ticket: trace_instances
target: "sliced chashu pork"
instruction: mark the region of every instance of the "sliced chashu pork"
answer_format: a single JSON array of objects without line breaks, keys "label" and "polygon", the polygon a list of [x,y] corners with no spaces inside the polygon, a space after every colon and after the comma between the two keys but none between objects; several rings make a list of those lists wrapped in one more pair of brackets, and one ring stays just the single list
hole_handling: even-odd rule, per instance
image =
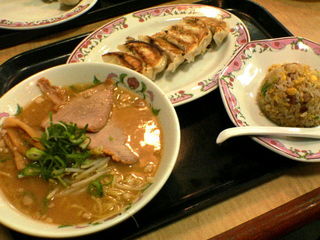
[{"label": "sliced chashu pork", "polygon": [[[78,128],[83,128],[87,125],[87,130],[91,132],[96,132],[103,128],[106,124],[113,106],[113,92],[114,86],[111,84],[106,84],[104,83],[79,93],[79,95],[73,98],[58,109],[58,111],[52,115],[52,120],[54,123],[62,121],[67,123],[71,122],[77,124]],[[43,128],[49,125],[49,118],[42,123]]]},{"label": "sliced chashu pork", "polygon": [[102,149],[103,152],[111,156],[114,161],[121,162],[125,164],[132,164],[138,161],[138,155],[131,149],[128,141],[128,137],[121,128],[117,126],[117,125],[111,117],[106,126],[97,133],[91,133],[87,134],[91,139],[90,143],[89,148],[94,149]]},{"label": "sliced chashu pork", "polygon": [[45,78],[42,78],[38,80],[37,85],[40,89],[42,93],[48,97],[54,104],[55,105],[55,109],[59,108],[59,107],[67,102],[69,98],[66,92],[66,90],[58,86],[54,86],[50,84],[49,80]]},{"label": "sliced chashu pork", "polygon": [[[78,127],[83,128],[88,125],[87,130],[92,132],[87,134],[90,138],[90,143],[89,148],[93,149],[96,148],[102,149],[104,153],[110,155],[114,161],[118,161],[127,164],[131,164],[137,162],[138,158],[136,154],[131,150],[127,142],[127,134],[126,136],[121,128],[120,128],[109,119],[113,104],[113,92],[114,88],[111,83],[104,83],[81,92],[75,97],[60,107],[57,112],[53,114],[52,118],[53,122],[57,122],[62,121],[68,123],[76,123]],[[48,88],[56,89],[58,88],[47,83],[46,82]],[[49,121],[48,119],[43,124],[44,127],[48,125]]]},{"label": "sliced chashu pork", "polygon": [[15,117],[10,117],[5,119],[2,125],[2,129],[1,134],[4,141],[6,145],[10,150],[13,155],[16,166],[18,170],[22,170],[27,164],[28,160],[24,157],[25,153],[30,146],[33,145],[38,148],[42,148],[38,140],[41,135],[40,131],[31,127],[19,119]]}]

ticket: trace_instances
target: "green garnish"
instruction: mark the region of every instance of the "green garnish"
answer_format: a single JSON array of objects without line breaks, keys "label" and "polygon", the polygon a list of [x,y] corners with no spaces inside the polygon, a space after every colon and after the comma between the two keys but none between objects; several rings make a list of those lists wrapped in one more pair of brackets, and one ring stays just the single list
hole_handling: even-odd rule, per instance
[{"label": "green garnish", "polygon": [[88,143],[91,140],[85,135],[86,131],[86,127],[83,129],[78,128],[76,124],[70,123],[68,124],[63,122],[55,123],[51,121],[49,126],[41,136],[40,141],[44,149],[39,149],[34,147],[29,149],[26,153],[26,157],[34,161],[20,172],[19,177],[32,176],[39,176],[47,180],[54,180],[59,182],[66,186],[67,184],[63,178],[65,174],[65,168],[76,167],[80,167],[91,154],[88,148]]},{"label": "green garnish", "polygon": [[132,204],[128,204],[130,205],[126,206],[125,211],[126,209],[126,211],[132,207]]},{"label": "green garnish", "polygon": [[265,96],[267,91],[272,85],[272,83],[265,83],[262,87],[261,89],[261,93],[264,97]]},{"label": "green garnish", "polygon": [[27,176],[39,176],[41,173],[41,168],[37,165],[39,164],[29,164],[28,166],[21,170],[18,176],[20,178]]},{"label": "green garnish", "polygon": [[92,181],[88,186],[88,191],[90,195],[101,198],[102,197],[104,196],[103,189],[103,185],[100,181],[99,179]]},{"label": "green garnish", "polygon": [[103,222],[94,222],[90,224],[93,225],[95,225],[93,226],[101,224]]},{"label": "green garnish", "polygon": [[153,184],[151,183],[149,183],[140,191],[143,192]]},{"label": "green garnish", "polygon": [[94,78],[93,83],[96,85],[100,84],[101,82],[95,75]]},{"label": "green garnish", "polygon": [[41,150],[37,148],[34,147],[30,148],[28,151],[27,149],[26,156],[27,158],[31,160],[38,160],[43,156],[44,156],[45,153]]},{"label": "green garnish", "polygon": [[15,116],[16,116],[22,113],[23,109],[18,103],[17,105],[17,110],[15,114]]},{"label": "green garnish", "polygon": [[49,199],[45,197],[45,198],[42,199],[41,203],[41,207],[40,211],[41,215],[43,215],[47,213],[48,211],[50,201]]},{"label": "green garnish", "polygon": [[160,109],[156,109],[152,107],[152,112],[155,116],[159,116],[158,115],[160,111]]},{"label": "green garnish", "polygon": [[64,224],[66,225],[59,225],[58,228],[64,228],[73,226],[74,225],[70,225]]},{"label": "green garnish", "polygon": [[104,196],[103,186],[106,186],[112,183],[113,179],[113,176],[111,175],[102,175],[93,181],[89,184],[87,189],[90,195],[95,196],[93,197],[98,197],[100,198]]},{"label": "green garnish", "polygon": [[0,159],[0,163],[1,163],[5,162],[9,160],[9,158],[4,158],[6,159]]}]

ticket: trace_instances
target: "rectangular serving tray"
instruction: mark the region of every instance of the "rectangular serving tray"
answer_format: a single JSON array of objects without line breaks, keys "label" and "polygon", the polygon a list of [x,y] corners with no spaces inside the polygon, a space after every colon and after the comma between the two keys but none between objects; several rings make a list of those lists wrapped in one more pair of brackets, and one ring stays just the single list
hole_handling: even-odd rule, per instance
[{"label": "rectangular serving tray", "polygon": [[[223,106],[219,90],[215,90],[204,97],[176,108],[181,127],[181,146],[177,163],[168,181],[156,197],[145,207],[133,217],[107,230],[94,234],[77,238],[83,240],[96,239],[132,239],[201,210],[280,175],[286,169],[299,165],[299,163],[285,158],[266,149],[247,137],[234,138],[220,145],[215,144],[216,136],[224,129],[233,126]],[[13,86],[25,78],[39,71],[56,65],[65,63],[70,53],[88,34],[68,39],[23,53],[12,58],[0,66],[0,94],[4,93]],[[223,8],[238,16],[248,27],[252,40],[271,38],[284,37],[292,35],[287,29],[262,7],[248,0],[207,0],[196,3],[206,4]],[[13,239],[18,240],[35,239],[17,232],[10,230]]]}]

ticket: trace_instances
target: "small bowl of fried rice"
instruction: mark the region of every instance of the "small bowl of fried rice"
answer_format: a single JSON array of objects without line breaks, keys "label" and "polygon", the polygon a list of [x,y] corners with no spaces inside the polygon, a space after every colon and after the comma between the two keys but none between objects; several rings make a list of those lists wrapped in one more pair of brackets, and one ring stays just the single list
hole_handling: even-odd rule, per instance
[{"label": "small bowl of fried rice", "polygon": [[320,72],[316,69],[312,68],[308,65],[294,62],[295,63],[275,64],[270,66],[257,94],[257,99],[259,107],[263,114],[271,121],[279,126],[292,127],[315,127],[320,125]]},{"label": "small bowl of fried rice", "polygon": [[[227,65],[221,72],[219,82],[220,91],[225,108],[231,120],[237,127],[254,126],[274,126],[308,128],[318,128],[320,124],[320,44],[314,42],[300,37],[286,37],[282,38],[253,41],[243,46],[233,57]],[[264,136],[262,137],[251,137],[256,141],[269,149],[290,159],[307,162],[320,162],[320,152],[319,148],[320,140],[286,137]]]}]

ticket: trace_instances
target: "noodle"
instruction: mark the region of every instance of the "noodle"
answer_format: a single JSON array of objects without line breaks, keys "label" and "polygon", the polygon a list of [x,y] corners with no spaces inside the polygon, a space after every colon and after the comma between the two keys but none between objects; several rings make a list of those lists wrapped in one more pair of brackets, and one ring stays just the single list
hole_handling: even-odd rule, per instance
[{"label": "noodle", "polygon": [[108,163],[109,159],[110,158],[103,158],[105,159],[97,160],[96,160],[94,164],[88,169],[79,174],[80,175],[75,176],[76,181],[77,180],[81,180],[87,177],[88,176],[94,171],[99,168]]},{"label": "noodle", "polygon": [[100,172],[92,176],[81,181],[75,183],[71,185],[68,189],[64,190],[57,194],[59,196],[64,196],[68,194],[72,193],[78,190],[83,190],[80,188],[86,188],[87,184],[106,173],[106,171],[102,171],[104,172]]},{"label": "noodle", "polygon": [[0,175],[7,177],[12,178],[12,175],[6,172],[0,171]]}]

